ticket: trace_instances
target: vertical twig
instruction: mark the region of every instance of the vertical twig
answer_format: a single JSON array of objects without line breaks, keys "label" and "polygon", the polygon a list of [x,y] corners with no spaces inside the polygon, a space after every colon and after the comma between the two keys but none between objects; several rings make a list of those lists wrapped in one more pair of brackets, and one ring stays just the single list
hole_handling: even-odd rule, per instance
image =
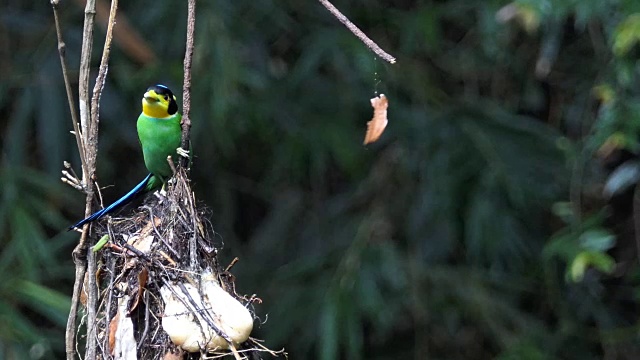
[{"label": "vertical twig", "polygon": [[198,271],[198,252],[197,254],[198,245],[197,247],[198,231],[197,222],[198,220],[196,215],[197,211],[194,204],[195,194],[189,190],[188,186],[185,182],[185,190],[189,191],[190,195],[188,199],[188,204],[191,208],[191,211],[194,216],[192,216],[192,234],[189,240],[190,266],[191,271]]},{"label": "vertical twig", "polygon": [[[83,175],[82,183],[86,193],[85,217],[91,213],[93,196],[93,184],[90,179],[95,169],[95,147],[93,151],[93,156],[87,152],[91,147],[86,138],[90,122],[89,101],[89,84],[90,62],[93,39],[93,30],[95,14],[95,0],[87,0],[84,19],[83,34],[79,74],[79,97],[81,146],[79,150],[83,155],[82,171]],[[86,241],[89,227],[87,223],[83,229],[78,245],[73,249],[73,256],[75,267],[75,276],[72,299],[65,335],[65,347],[67,359],[74,360],[76,351],[76,323],[79,299],[81,294],[87,265],[86,256]]]},{"label": "vertical twig", "polygon": [[[65,346],[66,356],[68,360],[74,359],[75,355],[75,343],[77,311],[78,304],[82,289],[84,277],[86,272],[86,261],[84,255],[86,236],[86,230],[82,235],[79,244],[73,251],[73,255],[75,266],[75,280],[73,288],[72,301],[65,332]],[[58,49],[62,70],[75,136],[82,165],[83,174],[83,178],[87,179],[86,166],[87,161],[85,155],[82,134],[79,128],[75,104],[67,69],[66,60],[66,45],[63,40],[61,27],[59,22],[58,9],[59,0],[51,0],[51,4],[53,9],[58,45]],[[90,206],[88,202],[86,210],[90,210]],[[90,198],[87,194],[87,201]],[[87,22],[87,16],[84,21]]]},{"label": "vertical twig", "polygon": [[96,354],[96,350],[98,343],[96,335],[96,318],[97,308],[96,310],[97,300],[97,287],[95,273],[96,275],[96,259],[99,254],[90,250],[88,251],[87,282],[85,291],[87,295],[87,302],[86,306],[87,316],[86,328],[87,328],[85,359],[97,359]]},{"label": "vertical twig", "polygon": [[[183,114],[181,123],[182,127],[182,131],[181,148],[185,150],[190,150],[190,126],[191,128],[190,112],[191,92],[190,94],[191,84],[191,70],[194,47],[195,26],[196,0],[188,0],[188,14],[187,23],[186,46],[184,61],[183,101]],[[180,166],[187,170],[189,161],[187,157],[180,157]]]},{"label": "vertical twig", "polygon": [[[79,102],[81,131],[83,142],[85,157],[85,163],[82,164],[83,176],[83,184],[86,188],[90,188],[91,178],[92,175],[90,171],[95,162],[95,150],[92,155],[86,151],[91,149],[93,144],[89,143],[89,136],[92,123],[90,108],[89,78],[90,74],[90,67],[93,39],[94,22],[96,10],[95,0],[87,0],[85,11],[85,17],[83,31],[83,37],[79,73]],[[88,207],[87,217],[90,213],[92,207]]]},{"label": "vertical twig", "polygon": [[[108,62],[110,55],[111,44],[113,39],[113,32],[118,5],[118,0],[112,0],[111,4],[105,42],[102,55],[99,71],[93,91],[93,96],[91,106],[91,116],[93,120],[92,124],[96,126],[99,124],[99,108],[101,95],[104,88],[106,76],[108,71]],[[93,133],[89,137],[97,135],[97,130]]]},{"label": "vertical twig", "polygon": [[[112,255],[106,259],[109,263],[109,267],[108,271],[109,275],[109,284],[107,289],[108,295],[106,302],[105,314],[104,319],[105,319],[104,328],[108,330],[110,325],[111,319],[111,306],[113,299],[114,293],[115,273],[115,269],[116,261]],[[103,348],[109,349],[109,335],[104,336]],[[117,315],[117,309],[116,312]]]},{"label": "vertical twig", "polygon": [[53,9],[54,19],[57,37],[58,46],[58,50],[67,97],[76,140],[80,155],[81,163],[85,163],[85,158],[82,140],[78,122],[78,116],[75,103],[67,68],[66,59],[66,45],[62,36],[62,31],[59,20],[58,11],[59,0],[51,0],[51,4]]},{"label": "vertical twig", "polygon": [[[104,87],[106,77],[108,70],[108,63],[113,35],[113,31],[118,5],[118,0],[112,0],[111,5],[107,30],[99,71],[93,91],[93,95],[91,105],[91,126],[87,137],[88,141],[86,143],[92,148],[89,150],[92,173],[95,170],[95,162],[97,151],[97,141],[99,118],[99,105],[102,91]],[[95,359],[98,343],[96,335],[97,321],[97,315],[98,291],[96,279],[94,275],[97,270],[97,253],[89,251],[87,272],[91,275],[88,277],[87,292],[88,296],[87,307],[87,343],[85,357],[87,359]]]},{"label": "vertical twig", "polygon": [[344,15],[328,0],[319,0],[321,4],[339,20],[343,24],[357,37],[377,55],[381,58],[387,61],[392,64],[396,63],[396,59],[382,49]]},{"label": "vertical twig", "polygon": [[75,257],[75,252],[74,250],[75,274],[75,278],[72,296],[72,300],[65,333],[65,347],[67,360],[73,360],[75,356],[76,343],[75,339],[76,331],[76,323],[79,299],[81,295],[84,277],[86,272],[86,259]]}]

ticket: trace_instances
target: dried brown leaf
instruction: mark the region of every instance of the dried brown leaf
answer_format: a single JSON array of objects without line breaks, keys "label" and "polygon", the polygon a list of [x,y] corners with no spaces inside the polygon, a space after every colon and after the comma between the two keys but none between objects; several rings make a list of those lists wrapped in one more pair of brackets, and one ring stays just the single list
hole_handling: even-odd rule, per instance
[{"label": "dried brown leaf", "polygon": [[111,319],[109,327],[109,333],[108,338],[109,344],[108,342],[109,348],[109,354],[113,355],[115,346],[116,336],[120,313],[116,312],[115,316]]},{"label": "dried brown leaf", "polygon": [[127,315],[130,316],[133,311],[137,308],[142,297],[148,278],[148,271],[144,266],[138,274],[138,286],[137,293],[133,297],[133,303],[131,304]]},{"label": "dried brown leaf", "polygon": [[363,144],[364,145],[377,141],[383,132],[388,122],[387,116],[388,100],[383,93],[379,95],[381,96],[370,99],[372,107],[374,108],[374,112],[372,120],[367,123],[367,130]]}]

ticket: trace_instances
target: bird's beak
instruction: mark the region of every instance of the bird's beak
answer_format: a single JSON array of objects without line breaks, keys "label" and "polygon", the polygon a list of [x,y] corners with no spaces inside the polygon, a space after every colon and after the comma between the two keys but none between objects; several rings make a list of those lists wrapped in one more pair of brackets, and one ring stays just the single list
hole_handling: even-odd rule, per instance
[{"label": "bird's beak", "polygon": [[144,94],[143,99],[150,103],[154,103],[158,101],[157,97],[153,96],[156,94],[154,92],[152,95],[152,91],[148,91]]}]

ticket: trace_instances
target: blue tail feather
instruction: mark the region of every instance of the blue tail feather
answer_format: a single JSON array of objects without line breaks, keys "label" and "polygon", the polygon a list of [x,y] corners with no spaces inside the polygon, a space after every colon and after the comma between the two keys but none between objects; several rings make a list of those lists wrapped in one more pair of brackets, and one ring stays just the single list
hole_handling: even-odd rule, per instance
[{"label": "blue tail feather", "polygon": [[94,221],[111,212],[133,199],[136,195],[145,190],[146,186],[153,174],[149,173],[138,185],[136,185],[133,189],[116,201],[107,207],[103,209],[96,212],[88,217],[69,227],[68,230],[71,230],[75,228],[79,228],[85,224]]}]

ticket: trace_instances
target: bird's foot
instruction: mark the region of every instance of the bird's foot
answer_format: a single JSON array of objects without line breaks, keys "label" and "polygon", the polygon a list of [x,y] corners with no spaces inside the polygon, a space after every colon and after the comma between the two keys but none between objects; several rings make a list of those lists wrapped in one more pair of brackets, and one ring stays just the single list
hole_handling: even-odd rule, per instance
[{"label": "bird's foot", "polygon": [[184,149],[180,147],[179,146],[176,150],[177,154],[188,159],[189,157],[189,151]]}]

